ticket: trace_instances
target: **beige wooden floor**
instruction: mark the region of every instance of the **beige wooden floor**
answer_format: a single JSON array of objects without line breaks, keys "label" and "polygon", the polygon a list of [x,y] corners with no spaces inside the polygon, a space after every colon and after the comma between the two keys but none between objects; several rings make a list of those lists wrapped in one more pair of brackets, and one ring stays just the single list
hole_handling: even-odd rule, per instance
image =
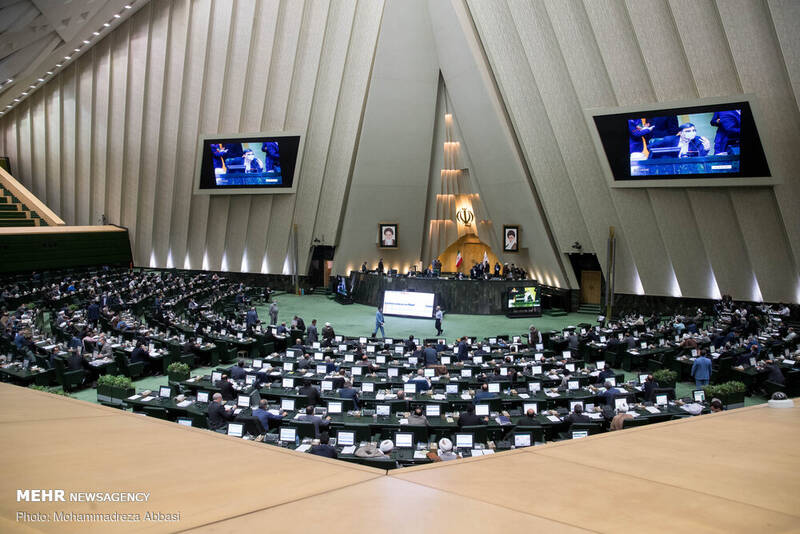
[{"label": "beige wooden floor", "polygon": [[[198,532],[477,532],[800,532],[800,409],[772,410],[765,405],[495,455],[385,473],[380,471],[249,442],[0,383],[0,532],[172,532],[188,530]],[[150,491],[149,503],[16,503],[16,489],[55,488],[71,491]],[[83,523],[26,523],[15,520],[17,511],[52,513],[57,510],[78,512],[181,513],[177,522]]]}]

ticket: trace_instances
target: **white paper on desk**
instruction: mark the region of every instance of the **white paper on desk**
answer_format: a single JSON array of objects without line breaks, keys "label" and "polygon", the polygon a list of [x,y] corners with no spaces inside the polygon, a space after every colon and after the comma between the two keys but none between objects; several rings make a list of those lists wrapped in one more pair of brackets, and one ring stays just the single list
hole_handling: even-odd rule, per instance
[{"label": "white paper on desk", "polygon": [[552,422],[557,423],[561,422],[561,419],[559,417],[551,415],[548,415],[547,418]]},{"label": "white paper on desk", "polygon": [[187,379],[186,382],[194,382],[198,379],[195,377],[189,379]]},{"label": "white paper on desk", "polygon": [[385,399],[385,394],[383,393],[379,393],[375,395],[375,399],[380,401]]},{"label": "white paper on desk", "polygon": [[406,418],[402,418],[399,420],[399,424],[402,425],[407,425],[408,423],[408,419]]},{"label": "white paper on desk", "polygon": [[630,412],[626,412],[634,418],[639,417],[640,415],[640,414],[634,411],[628,411]]},{"label": "white paper on desk", "polygon": [[136,394],[127,398],[127,400],[136,400],[140,398],[141,396],[137,394]]},{"label": "white paper on desk", "polygon": [[442,394],[435,394],[431,396],[433,397],[432,398],[436,400],[446,400],[446,395]]},{"label": "white paper on desk", "polygon": [[152,396],[142,397],[141,400],[143,402],[148,402],[154,399],[154,397]]},{"label": "white paper on desk", "polygon": [[472,449],[471,451],[471,455],[472,457],[481,456],[484,454],[484,451],[480,449]]},{"label": "white paper on desk", "polygon": [[274,371],[270,373],[269,372],[270,376],[280,376],[281,374],[281,372],[279,371]]},{"label": "white paper on desk", "polygon": [[521,398],[526,399],[530,398],[530,395],[526,393],[520,393],[517,395]]},{"label": "white paper on desk", "polygon": [[462,393],[461,395],[461,399],[465,400],[469,400],[472,398],[469,393]]},{"label": "white paper on desk", "polygon": [[496,452],[492,449],[484,449],[483,451],[483,455],[490,455],[495,453]]},{"label": "white paper on desk", "polygon": [[645,407],[646,410],[650,413],[656,414],[661,412],[660,411],[657,407],[651,406]]},{"label": "white paper on desk", "polygon": [[356,447],[354,446],[347,446],[343,448],[341,452],[343,454],[354,454]]},{"label": "white paper on desk", "polygon": [[295,451],[300,452],[305,452],[311,448],[311,445],[309,444],[305,444],[298,446],[295,450]]},{"label": "white paper on desk", "polygon": [[451,417],[447,417],[446,420],[449,423],[453,423],[454,421],[455,420]]},{"label": "white paper on desk", "polygon": [[600,419],[602,418],[602,414],[600,413],[586,413],[587,416],[592,419]]},{"label": "white paper on desk", "polygon": [[795,360],[789,359],[785,359],[784,358],[783,363],[788,366],[792,366],[795,364]]},{"label": "white paper on desk", "polygon": [[546,392],[546,396],[551,397],[558,397],[560,393]]},{"label": "white paper on desk", "polygon": [[43,349],[47,351],[51,351],[57,345],[49,345],[42,347]]},{"label": "white paper on desk", "polygon": [[192,404],[192,401],[188,400],[185,400],[177,404],[177,406],[180,407],[186,407]]},{"label": "white paper on desk", "polygon": [[418,451],[414,451],[413,459],[423,459],[427,457],[427,455],[426,457],[428,451],[422,450],[416,450]]}]

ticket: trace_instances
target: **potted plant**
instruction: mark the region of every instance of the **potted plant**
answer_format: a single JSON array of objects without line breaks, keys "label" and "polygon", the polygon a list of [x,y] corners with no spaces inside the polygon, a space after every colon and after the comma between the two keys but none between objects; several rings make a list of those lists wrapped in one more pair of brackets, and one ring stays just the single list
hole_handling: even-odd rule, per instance
[{"label": "potted plant", "polygon": [[727,407],[731,407],[735,405],[743,404],[746,393],[746,384],[736,381],[727,382],[715,385],[708,385],[703,387],[706,398],[709,402],[712,398],[717,398]]},{"label": "potted plant", "polygon": [[172,362],[167,368],[168,377],[170,382],[179,382],[187,380],[190,376],[190,369],[188,365],[184,363],[176,362]]},{"label": "potted plant", "polygon": [[135,393],[135,389],[130,378],[122,375],[117,376],[111,375],[103,375],[98,378],[97,391],[97,397],[98,401],[107,402],[115,404],[122,404],[123,400]]},{"label": "potted plant", "polygon": [[668,369],[659,369],[653,373],[653,377],[656,383],[658,383],[659,387],[670,388],[674,388],[676,384],[678,374],[674,370]]}]

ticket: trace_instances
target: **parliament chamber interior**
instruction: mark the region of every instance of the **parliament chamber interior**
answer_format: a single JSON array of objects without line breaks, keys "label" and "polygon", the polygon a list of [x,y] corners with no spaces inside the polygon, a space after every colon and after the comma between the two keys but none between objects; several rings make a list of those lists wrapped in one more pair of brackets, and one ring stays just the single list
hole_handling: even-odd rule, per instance
[{"label": "parliament chamber interior", "polygon": [[256,528],[288,533],[458,530],[464,532],[797,532],[800,528],[800,405],[800,150],[800,3],[790,0],[81,0],[63,2],[0,1],[0,485],[0,532],[235,532]]}]

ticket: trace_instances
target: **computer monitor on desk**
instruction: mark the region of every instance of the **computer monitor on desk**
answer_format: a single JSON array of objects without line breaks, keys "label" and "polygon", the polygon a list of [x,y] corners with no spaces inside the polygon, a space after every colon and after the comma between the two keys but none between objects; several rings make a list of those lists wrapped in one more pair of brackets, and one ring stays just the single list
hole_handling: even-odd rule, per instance
[{"label": "computer monitor on desk", "polygon": [[425,411],[426,417],[440,417],[440,413],[441,407],[439,404],[427,404],[425,407]]},{"label": "computer monitor on desk", "polygon": [[523,447],[527,447],[531,446],[532,442],[532,433],[514,433],[514,446],[517,448]]},{"label": "computer monitor on desk", "polygon": [[409,394],[415,394],[416,392],[416,383],[414,382],[406,382],[408,383],[404,383],[403,389],[404,393]]},{"label": "computer monitor on desk", "polygon": [[244,425],[240,423],[229,423],[228,425],[227,434],[234,437],[241,438],[243,434]]},{"label": "computer monitor on desk", "polygon": [[282,381],[282,387],[286,389],[290,389],[294,387],[294,379],[292,378],[283,378]]},{"label": "computer monitor on desk", "polygon": [[458,394],[459,390],[459,387],[457,383],[455,384],[446,384],[445,388],[446,394]]},{"label": "computer monitor on desk", "polygon": [[472,449],[474,446],[474,435],[471,433],[457,433],[455,437],[455,447],[462,449]]},{"label": "computer monitor on desk", "polygon": [[361,387],[362,394],[363,393],[370,393],[374,392],[374,383],[372,382],[362,382]]},{"label": "computer monitor on desk", "polygon": [[693,393],[693,398],[695,402],[701,403],[705,402],[705,394],[704,390],[694,390]]},{"label": "computer monitor on desk", "polygon": [[212,372],[211,377],[212,384],[214,384],[222,379],[222,373],[220,372],[214,371],[216,372]]},{"label": "computer monitor on desk", "polygon": [[396,432],[395,435],[395,447],[400,448],[411,448],[414,446],[413,439],[413,433],[408,432]]},{"label": "computer monitor on desk", "polygon": [[240,408],[249,408],[250,406],[250,397],[247,395],[238,395],[237,400],[237,407]]},{"label": "computer monitor on desk", "polygon": [[490,408],[488,404],[479,404],[475,406],[475,414],[478,416],[488,416],[490,412]]},{"label": "computer monitor on desk", "polygon": [[666,394],[658,394],[660,395],[656,395],[656,403],[654,403],[658,406],[666,406],[668,403],[668,395]]},{"label": "computer monitor on desk", "polygon": [[197,394],[197,402],[202,403],[208,403],[209,399],[209,392],[203,391],[198,391]]},{"label": "computer monitor on desk", "polygon": [[343,446],[350,446],[354,445],[355,441],[355,431],[338,431],[337,436],[337,444]]},{"label": "computer monitor on desk", "polygon": [[192,427],[192,420],[193,419],[180,417],[180,418],[176,419],[179,425],[188,426]]},{"label": "computer monitor on desk", "polygon": [[281,427],[279,433],[279,441],[285,443],[296,442],[296,438],[297,436],[296,432],[296,428],[285,427]]},{"label": "computer monitor on desk", "polygon": [[342,402],[338,401],[330,401],[327,406],[328,410],[328,414],[341,414],[342,412]]},{"label": "computer monitor on desk", "polygon": [[293,399],[281,399],[281,410],[284,411],[295,411],[295,400]]},{"label": "computer monitor on desk", "polygon": [[500,393],[500,383],[496,382],[491,382],[489,383],[488,384],[488,392],[493,393]]},{"label": "computer monitor on desk", "polygon": [[387,417],[391,415],[391,409],[390,405],[382,404],[378,404],[380,405],[376,405],[376,415],[379,416],[383,417]]},{"label": "computer monitor on desk", "polygon": [[158,395],[160,398],[167,399],[171,398],[171,387],[167,386],[160,386],[159,389],[159,395]]}]

